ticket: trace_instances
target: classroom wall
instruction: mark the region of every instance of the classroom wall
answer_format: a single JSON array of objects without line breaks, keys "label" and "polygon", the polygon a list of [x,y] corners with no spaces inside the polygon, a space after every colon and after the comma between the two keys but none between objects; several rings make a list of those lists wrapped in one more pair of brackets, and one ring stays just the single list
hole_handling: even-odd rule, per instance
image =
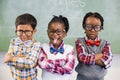
[{"label": "classroom wall", "polygon": [[104,39],[108,40],[111,44],[112,49],[114,53],[120,53],[120,36],[119,38],[120,32],[120,9],[120,4],[119,6],[120,0],[0,0],[0,51],[7,51],[9,44],[9,42],[12,37],[16,37],[15,32],[15,20],[18,15],[25,13],[29,13],[33,15],[37,18],[38,22],[37,28],[37,32],[35,36],[34,37],[42,43],[44,42],[48,42],[47,34],[46,33],[48,23],[51,19],[53,16],[51,15],[61,15],[66,16],[69,20],[70,25],[70,29],[66,37],[65,42],[74,46],[74,42],[78,36],[79,37],[85,36],[84,32],[81,25],[82,25],[82,19],[85,14],[86,13],[90,11],[94,12],[98,12],[103,16],[105,21],[104,24],[104,30],[101,32],[99,36]]}]

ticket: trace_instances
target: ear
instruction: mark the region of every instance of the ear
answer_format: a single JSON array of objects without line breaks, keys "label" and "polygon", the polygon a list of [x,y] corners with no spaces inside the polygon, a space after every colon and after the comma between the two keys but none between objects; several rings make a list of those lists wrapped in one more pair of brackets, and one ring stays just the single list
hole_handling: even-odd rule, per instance
[{"label": "ear", "polygon": [[49,31],[47,29],[47,35],[49,35]]},{"label": "ear", "polygon": [[85,27],[82,28],[85,30]]},{"label": "ear", "polygon": [[34,35],[37,31],[36,27],[33,31],[33,33]]},{"label": "ear", "polygon": [[86,29],[84,28],[83,27],[84,33],[86,33]]},{"label": "ear", "polygon": [[63,37],[67,36],[66,30],[63,35]]}]

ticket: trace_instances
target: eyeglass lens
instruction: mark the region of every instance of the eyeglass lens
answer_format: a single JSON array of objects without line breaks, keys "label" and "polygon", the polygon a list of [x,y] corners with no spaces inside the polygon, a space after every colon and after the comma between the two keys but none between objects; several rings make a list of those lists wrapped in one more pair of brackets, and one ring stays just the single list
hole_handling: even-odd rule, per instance
[{"label": "eyeglass lens", "polygon": [[61,34],[66,30],[48,30],[48,33],[53,34],[55,33],[59,35]]},{"label": "eyeglass lens", "polygon": [[21,36],[23,35],[24,32],[26,36],[31,36],[32,35],[32,31],[28,30],[16,30],[16,34],[19,36]]},{"label": "eyeglass lens", "polygon": [[94,26],[90,25],[86,25],[86,29],[89,30],[95,29],[93,30],[98,31],[102,30],[101,29],[101,26],[98,25]]}]

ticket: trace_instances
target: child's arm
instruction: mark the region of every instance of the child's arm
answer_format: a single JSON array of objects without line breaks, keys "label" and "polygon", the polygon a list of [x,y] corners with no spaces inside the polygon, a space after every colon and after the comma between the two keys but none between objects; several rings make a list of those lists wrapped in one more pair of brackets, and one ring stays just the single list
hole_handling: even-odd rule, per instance
[{"label": "child's arm", "polygon": [[112,54],[110,46],[111,45],[107,42],[106,41],[105,47],[103,49],[102,53],[99,53],[95,55],[95,64],[102,66],[106,68],[110,66],[110,62],[112,61]]},{"label": "child's arm", "polygon": [[65,59],[59,59],[53,60],[47,59],[47,56],[43,49],[41,50],[42,52],[40,54],[40,58],[38,62],[39,67],[47,70],[48,71],[60,74],[62,74],[62,75],[66,73],[69,74],[70,74],[74,66],[75,61],[73,60],[75,60],[74,57],[74,51],[73,50],[69,53],[68,54],[65,61]]},{"label": "child's arm", "polygon": [[72,50],[72,51],[68,53],[66,57],[66,61],[65,65],[61,66],[56,66],[54,70],[54,72],[62,75],[67,74],[71,74],[72,71],[74,67],[75,61],[74,54],[74,50]]},{"label": "child's arm", "polygon": [[104,67],[105,66],[101,59],[103,57],[103,53],[99,53],[95,55],[95,64],[99,65]]},{"label": "child's arm", "polygon": [[8,51],[5,55],[4,59],[4,63],[8,63],[11,59],[14,54],[13,55],[14,51],[13,44],[13,40],[11,40],[10,43]]},{"label": "child's arm", "polygon": [[85,64],[95,64],[95,53],[89,53],[87,52],[82,44],[83,43],[79,41],[81,40],[77,40],[75,43],[76,45],[76,49],[78,61],[79,61]]},{"label": "child's arm", "polygon": [[41,50],[39,58],[38,63],[38,64],[40,68],[45,69],[50,72],[53,72],[55,68],[55,64],[56,66],[59,65],[64,65],[65,64],[65,60],[63,59],[51,60],[47,58],[47,55],[43,49],[42,47]]},{"label": "child's arm", "polygon": [[42,47],[41,50],[38,62],[39,67],[43,69],[47,69],[46,70],[51,72],[52,71],[54,67],[53,62],[52,60],[48,60],[47,57],[47,55],[44,51]]},{"label": "child's arm", "polygon": [[25,69],[35,67],[37,65],[37,61],[39,56],[40,50],[40,43],[35,43],[34,48],[31,49],[30,53],[27,53],[29,54],[25,56],[27,57],[20,57],[12,56],[11,61],[10,59],[10,63],[7,64],[10,65],[20,69],[27,68]]},{"label": "child's arm", "polygon": [[95,53],[91,54],[88,54],[85,49],[83,45],[81,45],[83,44],[78,41],[76,41],[76,48],[78,59],[79,61],[84,63],[85,64],[96,64],[101,66],[105,66],[106,68],[110,66],[110,63],[112,59],[112,54],[110,45],[107,41],[104,48],[102,52],[103,53],[93,54]]},{"label": "child's arm", "polygon": [[4,59],[4,63],[8,63],[12,58],[11,54],[10,53],[6,53]]},{"label": "child's arm", "polygon": [[104,64],[105,68],[111,67],[110,66],[110,62],[111,62],[113,57],[111,49],[110,44],[109,42],[106,42],[105,47],[103,49],[102,53],[103,55],[101,59],[99,60]]}]

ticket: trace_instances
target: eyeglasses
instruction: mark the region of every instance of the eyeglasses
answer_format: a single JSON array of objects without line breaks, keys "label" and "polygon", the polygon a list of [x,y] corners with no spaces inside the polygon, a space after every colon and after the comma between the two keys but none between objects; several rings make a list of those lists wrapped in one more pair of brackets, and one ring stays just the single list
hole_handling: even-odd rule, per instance
[{"label": "eyeglasses", "polygon": [[90,31],[90,30],[94,29],[95,32],[96,30],[96,32],[101,30],[101,26],[97,25],[93,26],[94,25],[85,25],[85,29]]},{"label": "eyeglasses", "polygon": [[47,30],[49,34],[53,34],[56,33],[58,35],[64,34],[62,33],[66,31],[64,30]]},{"label": "eyeglasses", "polygon": [[27,30],[16,30],[17,37],[18,36],[22,36],[23,34],[24,32],[26,36],[31,36],[33,33],[33,31]]}]

